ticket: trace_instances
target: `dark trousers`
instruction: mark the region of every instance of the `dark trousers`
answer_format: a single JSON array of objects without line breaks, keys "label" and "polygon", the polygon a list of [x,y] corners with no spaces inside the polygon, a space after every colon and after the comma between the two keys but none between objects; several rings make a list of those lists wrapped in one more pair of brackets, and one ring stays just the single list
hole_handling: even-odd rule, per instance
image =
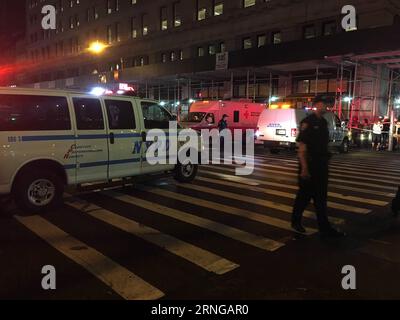
[{"label": "dark trousers", "polygon": [[299,174],[299,190],[294,204],[292,220],[293,223],[301,223],[304,211],[312,198],[316,210],[317,218],[320,232],[328,231],[331,227],[327,215],[327,205],[328,183],[328,161],[315,161],[315,163],[310,163],[309,166],[310,179],[302,179]]}]

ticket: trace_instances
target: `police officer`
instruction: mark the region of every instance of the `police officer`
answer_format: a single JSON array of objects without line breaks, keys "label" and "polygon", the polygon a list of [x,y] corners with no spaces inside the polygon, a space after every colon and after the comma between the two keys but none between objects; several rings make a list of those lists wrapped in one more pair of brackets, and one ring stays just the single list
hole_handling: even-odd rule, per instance
[{"label": "police officer", "polygon": [[299,147],[298,155],[300,164],[299,181],[299,190],[294,204],[292,220],[292,227],[296,232],[305,233],[306,231],[302,225],[302,214],[312,198],[316,211],[320,233],[322,238],[329,237],[337,238],[345,235],[331,227],[327,214],[328,173],[329,152],[328,149],[329,137],[328,122],[322,117],[326,110],[325,103],[322,97],[315,97],[313,104],[313,113],[302,121],[299,135],[297,139]]}]

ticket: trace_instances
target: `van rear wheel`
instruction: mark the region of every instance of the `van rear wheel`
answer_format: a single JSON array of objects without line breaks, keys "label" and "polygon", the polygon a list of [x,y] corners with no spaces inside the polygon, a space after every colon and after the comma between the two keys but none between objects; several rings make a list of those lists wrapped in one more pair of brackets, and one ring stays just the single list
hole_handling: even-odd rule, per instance
[{"label": "van rear wheel", "polygon": [[14,197],[19,208],[24,211],[29,211],[26,213],[40,213],[56,206],[61,203],[64,187],[61,179],[55,174],[51,172],[37,172],[33,171],[31,172],[25,172],[17,179],[14,189]]},{"label": "van rear wheel", "polygon": [[349,151],[349,141],[348,139],[344,139],[339,149],[340,153],[348,153]]},{"label": "van rear wheel", "polygon": [[198,170],[198,165],[193,164],[189,162],[185,164],[178,163],[175,169],[174,176],[174,178],[178,181],[184,183],[188,183],[193,181],[195,178],[197,174]]}]

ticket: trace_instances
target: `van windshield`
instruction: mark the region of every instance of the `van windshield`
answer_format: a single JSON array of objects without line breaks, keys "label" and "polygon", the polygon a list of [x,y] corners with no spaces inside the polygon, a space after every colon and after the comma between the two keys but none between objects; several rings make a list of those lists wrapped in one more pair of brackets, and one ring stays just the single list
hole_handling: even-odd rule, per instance
[{"label": "van windshield", "polygon": [[206,114],[205,112],[190,112],[188,115],[187,120],[185,121],[189,122],[193,122],[200,123],[204,118]]}]

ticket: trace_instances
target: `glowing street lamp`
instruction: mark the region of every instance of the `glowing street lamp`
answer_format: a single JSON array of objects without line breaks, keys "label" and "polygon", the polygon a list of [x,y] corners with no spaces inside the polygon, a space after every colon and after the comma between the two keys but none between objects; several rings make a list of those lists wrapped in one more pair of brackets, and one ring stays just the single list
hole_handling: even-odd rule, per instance
[{"label": "glowing street lamp", "polygon": [[105,50],[107,46],[104,44],[98,41],[91,43],[88,49],[89,51],[90,52],[94,54],[101,54]]}]

